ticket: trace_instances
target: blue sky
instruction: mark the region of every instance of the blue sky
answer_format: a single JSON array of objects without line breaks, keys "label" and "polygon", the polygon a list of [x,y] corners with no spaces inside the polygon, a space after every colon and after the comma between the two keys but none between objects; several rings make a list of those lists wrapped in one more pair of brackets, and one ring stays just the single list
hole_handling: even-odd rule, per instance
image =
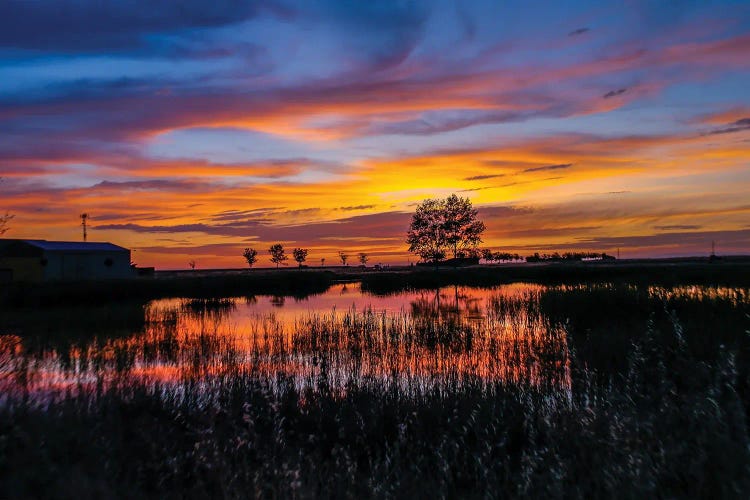
[{"label": "blue sky", "polygon": [[614,245],[634,256],[703,254],[714,239],[726,253],[750,252],[747,193],[750,162],[750,9],[748,2],[419,2],[169,1],[71,2],[10,0],[0,6],[0,168],[3,208],[17,215],[7,236],[78,239],[77,213],[92,213],[92,236],[137,248],[144,264],[184,268],[192,258],[208,267],[241,265],[240,250],[251,243],[261,249],[274,242],[311,248],[311,256],[333,259],[340,248],[369,252],[385,262],[405,262],[408,257],[403,239],[411,209],[423,198],[458,192],[470,197],[486,218],[485,246],[522,253],[555,249],[612,251]]}]

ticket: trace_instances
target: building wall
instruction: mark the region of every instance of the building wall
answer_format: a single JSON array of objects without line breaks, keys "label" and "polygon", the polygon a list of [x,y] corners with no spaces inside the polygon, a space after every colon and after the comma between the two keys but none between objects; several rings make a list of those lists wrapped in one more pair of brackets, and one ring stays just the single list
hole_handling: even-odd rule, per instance
[{"label": "building wall", "polygon": [[[133,272],[130,266],[130,252],[57,252],[47,251],[45,255],[46,263],[43,274],[44,280],[74,280],[97,279],[111,279],[128,278],[133,276]],[[107,265],[108,260],[111,264]]]},{"label": "building wall", "polygon": [[10,269],[12,273],[12,281],[40,281],[44,279],[44,269],[40,258],[36,257],[4,257],[0,259],[0,269]]}]

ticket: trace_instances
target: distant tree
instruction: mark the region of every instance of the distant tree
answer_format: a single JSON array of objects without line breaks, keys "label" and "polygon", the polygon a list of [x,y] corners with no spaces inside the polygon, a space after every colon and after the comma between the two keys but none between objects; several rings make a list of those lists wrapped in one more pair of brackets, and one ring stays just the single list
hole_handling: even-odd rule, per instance
[{"label": "distant tree", "polygon": [[4,234],[10,229],[8,224],[9,222],[14,216],[8,213],[3,214],[5,215],[0,216],[0,236]]},{"label": "distant tree", "polygon": [[326,260],[325,258],[322,258],[320,259],[321,263],[321,267],[324,267],[325,265],[325,260]]},{"label": "distant tree", "polygon": [[518,256],[516,253],[515,255],[508,252],[497,252],[491,253],[491,257],[487,260],[491,260],[497,262],[505,262],[514,260],[518,260]]},{"label": "distant tree", "polygon": [[190,260],[188,263],[189,267],[193,270],[195,270],[196,264],[195,260]]},{"label": "distant tree", "polygon": [[[555,252],[551,254],[542,254],[536,253],[531,256],[526,257],[526,262],[538,262],[547,261],[551,262],[574,261],[580,261],[585,259],[596,260],[610,260],[615,258],[604,253],[592,252],[566,252],[562,254]],[[521,260],[520,256],[516,254],[510,256],[517,260]]]},{"label": "distant tree", "polygon": [[280,263],[286,265],[284,261],[288,260],[288,256],[285,255],[285,252],[282,244],[278,243],[271,246],[268,251],[271,256],[271,262],[276,264],[278,269]]},{"label": "distant tree", "polygon": [[488,262],[490,262],[494,260],[494,255],[491,249],[484,249],[480,252],[482,253],[482,258]]},{"label": "distant tree", "polygon": [[479,260],[481,257],[481,251],[477,248],[470,248],[459,250],[456,255],[460,257],[466,257],[473,258]]},{"label": "distant tree", "polygon": [[358,259],[361,264],[361,265],[366,266],[367,260],[368,262],[369,258],[367,254],[363,252],[362,252],[358,254]]},{"label": "distant tree", "polygon": [[[4,235],[9,229],[9,225],[8,227],[9,221],[15,216],[7,212],[3,215],[0,215],[0,236]],[[0,182],[2,182],[2,178],[0,178]]]},{"label": "distant tree", "polygon": [[454,258],[462,256],[478,256],[477,244],[481,243],[481,235],[485,229],[485,224],[477,219],[477,211],[473,208],[470,200],[454,194],[445,199],[426,199],[417,208],[412,218],[406,241],[410,246],[409,251],[418,255],[425,261],[437,262],[445,258],[446,254],[450,251]]},{"label": "distant tree", "polygon": [[257,254],[258,252],[254,249],[249,248],[245,248],[242,254],[250,268],[257,262]]},{"label": "distant tree", "polygon": [[294,250],[293,248],[293,255],[294,259],[298,264],[301,269],[303,263],[306,259],[308,254],[308,249],[299,248],[295,248]]},{"label": "distant tree", "polygon": [[342,263],[342,265],[347,265],[347,261],[349,257],[350,256],[345,253],[346,252],[340,251],[338,253],[340,259]]}]

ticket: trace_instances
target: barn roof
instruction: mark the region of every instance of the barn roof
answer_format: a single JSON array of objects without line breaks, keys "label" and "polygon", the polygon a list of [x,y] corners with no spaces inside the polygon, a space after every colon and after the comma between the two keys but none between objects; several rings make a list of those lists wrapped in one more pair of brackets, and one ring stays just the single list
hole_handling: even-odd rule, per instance
[{"label": "barn roof", "polygon": [[126,252],[130,250],[113,244],[104,242],[75,242],[57,241],[35,240],[20,240],[27,244],[41,249],[47,251],[95,251],[118,252]]}]

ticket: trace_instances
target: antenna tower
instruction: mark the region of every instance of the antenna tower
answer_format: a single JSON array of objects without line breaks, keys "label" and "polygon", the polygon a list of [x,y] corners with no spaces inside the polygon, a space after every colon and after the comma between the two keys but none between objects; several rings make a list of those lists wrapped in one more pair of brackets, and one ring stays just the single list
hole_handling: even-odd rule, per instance
[{"label": "antenna tower", "polygon": [[81,213],[80,216],[82,228],[83,237],[83,241],[86,242],[87,240],[87,220],[90,216],[86,213]]}]

